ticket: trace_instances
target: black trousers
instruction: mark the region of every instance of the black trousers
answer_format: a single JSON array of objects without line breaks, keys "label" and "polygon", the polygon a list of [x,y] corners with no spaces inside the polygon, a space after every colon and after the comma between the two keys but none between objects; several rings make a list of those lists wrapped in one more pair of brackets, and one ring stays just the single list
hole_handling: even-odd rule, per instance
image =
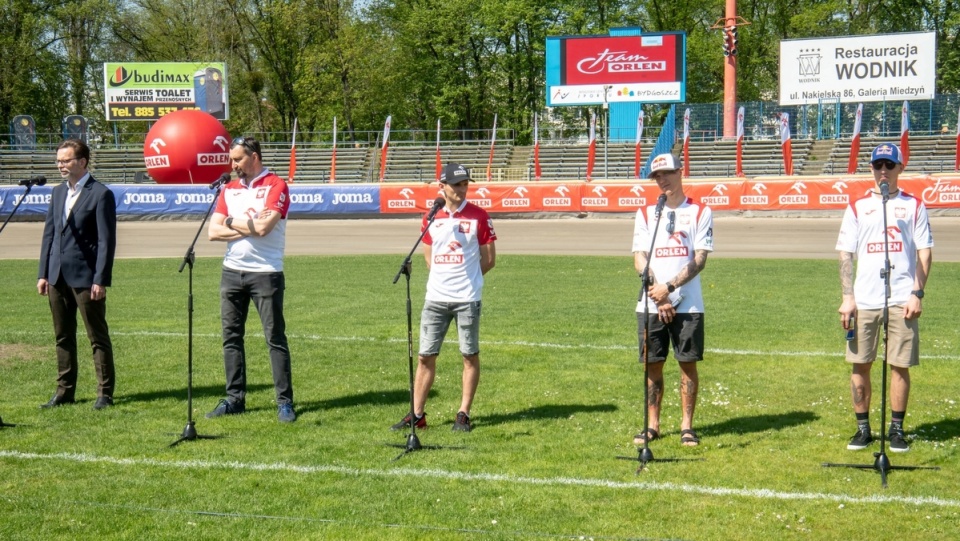
[{"label": "black trousers", "polygon": [[113,397],[115,382],[114,356],[106,316],[106,298],[95,301],[90,299],[90,288],[72,288],[62,278],[58,278],[57,282],[48,288],[48,295],[53,321],[56,340],[56,351],[58,367],[57,388],[56,395],[70,399],[74,399],[78,374],[77,331],[77,312],[81,314],[86,330],[88,339],[92,347],[94,366],[98,383],[98,396]]}]

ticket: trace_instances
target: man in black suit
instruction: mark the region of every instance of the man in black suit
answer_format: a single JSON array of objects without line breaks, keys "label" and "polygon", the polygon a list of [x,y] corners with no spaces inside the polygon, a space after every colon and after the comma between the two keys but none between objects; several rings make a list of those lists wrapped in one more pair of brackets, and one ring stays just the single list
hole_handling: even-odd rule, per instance
[{"label": "man in black suit", "polygon": [[116,246],[116,204],[114,195],[108,188],[93,178],[87,170],[90,157],[89,147],[78,139],[68,139],[58,147],[56,163],[64,182],[54,188],[48,210],[42,239],[37,288],[40,295],[48,296],[54,324],[58,368],[57,389],[55,395],[41,407],[50,408],[74,402],[78,368],[77,355],[77,310],[81,313],[93,351],[94,364],[98,383],[98,397],[93,407],[98,410],[112,405],[115,380],[113,351],[106,318],[106,287],[110,286]]}]

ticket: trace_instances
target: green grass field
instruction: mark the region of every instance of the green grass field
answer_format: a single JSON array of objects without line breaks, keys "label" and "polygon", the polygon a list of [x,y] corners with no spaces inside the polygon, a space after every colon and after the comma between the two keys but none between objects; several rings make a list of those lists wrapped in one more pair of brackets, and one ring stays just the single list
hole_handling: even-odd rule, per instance
[{"label": "green grass field", "polygon": [[[835,261],[711,259],[703,276],[707,306],[707,359],[700,366],[701,386],[696,422],[703,444],[693,449],[680,446],[676,362],[667,360],[662,439],[650,445],[657,458],[695,458],[680,462],[655,461],[637,475],[637,463],[616,458],[637,456],[631,437],[642,426],[642,367],[638,362],[634,306],[639,283],[630,258],[502,256],[486,282],[482,331],[482,377],[473,415],[476,429],[467,435],[450,431],[460,396],[460,362],[454,334],[448,336],[427,410],[432,428],[419,433],[422,444],[449,447],[411,453],[394,462],[405,435],[388,430],[409,408],[404,285],[390,283],[402,258],[396,256],[288,257],[287,315],[299,422],[278,424],[269,365],[256,318],[249,320],[247,414],[211,420],[203,417],[223,395],[218,299],[219,259],[199,259],[195,269],[194,415],[200,434],[221,437],[169,447],[186,425],[187,273],[178,274],[179,259],[118,261],[108,309],[117,363],[116,407],[93,412],[96,386],[88,350],[82,349],[78,404],[46,411],[38,408],[54,392],[56,371],[49,308],[35,290],[35,262],[0,260],[0,272],[8,285],[0,312],[0,417],[19,426],[0,430],[0,539],[794,539],[956,539],[960,528],[960,397],[960,329],[955,323],[954,284],[960,283],[959,264],[935,263],[922,315],[922,365],[915,371],[906,429],[913,445],[909,453],[888,455],[895,466],[939,466],[941,470],[891,471],[887,490],[873,470],[823,468],[822,462],[874,463],[871,451],[851,452],[844,448],[855,429],[849,396],[849,369],[842,359],[843,333],[835,320],[840,295]],[[411,282],[416,337],[426,273],[418,257]],[[872,421],[879,430],[879,370],[876,366]]]}]

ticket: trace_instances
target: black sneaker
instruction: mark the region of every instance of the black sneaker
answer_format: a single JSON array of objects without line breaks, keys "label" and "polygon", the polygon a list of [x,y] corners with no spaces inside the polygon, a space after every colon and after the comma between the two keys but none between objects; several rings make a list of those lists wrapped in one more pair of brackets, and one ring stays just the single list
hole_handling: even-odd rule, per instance
[{"label": "black sneaker", "polygon": [[888,433],[888,438],[890,450],[893,452],[905,452],[909,451],[909,446],[905,440],[904,433],[902,429],[891,429]]},{"label": "black sneaker", "polygon": [[[398,431],[406,428],[410,428],[411,424],[411,415],[407,414],[401,421],[391,426],[391,430]],[[426,412],[424,414],[416,418],[416,429],[427,429]]]},{"label": "black sneaker", "polygon": [[851,439],[847,446],[847,450],[861,450],[867,447],[873,440],[872,436],[871,436],[869,427],[864,428],[859,428],[855,435]]},{"label": "black sneaker", "polygon": [[470,432],[472,429],[472,424],[470,419],[468,415],[460,410],[457,415],[454,423],[452,427],[452,431],[457,431]]},{"label": "black sneaker", "polygon": [[224,415],[239,414],[243,413],[245,410],[245,404],[241,401],[234,402],[229,399],[221,399],[215,409],[206,414],[206,418],[212,418],[219,417]]}]

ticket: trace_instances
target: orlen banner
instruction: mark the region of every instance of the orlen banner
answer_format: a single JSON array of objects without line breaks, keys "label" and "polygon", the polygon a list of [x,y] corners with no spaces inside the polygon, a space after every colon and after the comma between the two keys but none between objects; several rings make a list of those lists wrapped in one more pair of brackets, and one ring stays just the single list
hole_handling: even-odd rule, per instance
[{"label": "orlen banner", "polygon": [[879,35],[836,37],[818,39],[784,40],[780,42],[780,105],[799,105],[817,103],[822,100],[837,101],[846,103],[879,101],[926,100],[935,98],[936,64],[936,37],[934,32],[924,33],[899,33]]},{"label": "orlen banner", "polygon": [[686,37],[684,32],[648,33],[640,36],[594,36],[550,37],[546,38],[546,88],[547,106],[588,105],[613,102],[676,103],[685,101],[686,73]]},{"label": "orlen banner", "polygon": [[222,63],[104,63],[104,79],[106,120],[157,120],[165,114],[182,109],[194,109],[206,112],[220,120],[228,119],[228,96],[226,76],[226,65]]}]

